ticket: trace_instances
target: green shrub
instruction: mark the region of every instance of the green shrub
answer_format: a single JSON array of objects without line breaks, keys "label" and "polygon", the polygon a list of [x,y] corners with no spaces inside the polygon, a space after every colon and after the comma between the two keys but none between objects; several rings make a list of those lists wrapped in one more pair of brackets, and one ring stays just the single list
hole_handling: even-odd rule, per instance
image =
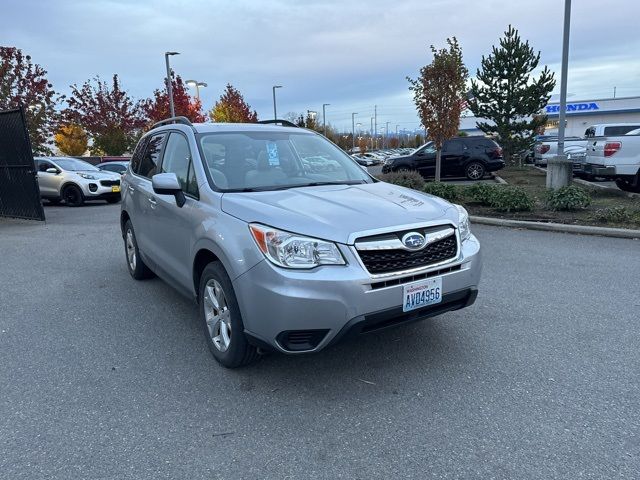
[{"label": "green shrub", "polygon": [[569,185],[554,191],[549,191],[547,195],[547,206],[553,210],[563,210],[568,211],[575,210],[589,206],[591,202],[591,198],[588,192],[583,188],[573,185]]},{"label": "green shrub", "polygon": [[379,180],[401,186],[418,190],[422,190],[425,184],[423,177],[417,171],[397,171],[379,175],[378,178]]},{"label": "green shrub", "polygon": [[598,209],[591,215],[591,219],[603,223],[628,223],[640,218],[639,212],[634,212],[623,206],[617,206],[615,207],[607,207]]},{"label": "green shrub", "polygon": [[477,183],[467,188],[466,192],[471,196],[472,200],[486,206],[490,205],[495,192],[499,187],[496,185],[485,183]]},{"label": "green shrub", "polygon": [[498,187],[494,187],[495,189],[489,200],[489,205],[499,211],[507,212],[526,211],[532,210],[534,205],[534,200],[529,196],[525,190],[520,187],[514,186],[500,186]]},{"label": "green shrub", "polygon": [[423,192],[430,194],[440,197],[450,202],[454,202],[458,200],[460,196],[460,192],[459,188],[455,185],[441,182],[429,182],[424,185]]}]

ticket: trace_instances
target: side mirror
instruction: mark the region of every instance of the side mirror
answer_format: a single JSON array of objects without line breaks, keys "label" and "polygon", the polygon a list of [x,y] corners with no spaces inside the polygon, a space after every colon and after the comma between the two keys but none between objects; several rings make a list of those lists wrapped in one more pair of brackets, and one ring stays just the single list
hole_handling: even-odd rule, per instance
[{"label": "side mirror", "polygon": [[161,195],[174,195],[178,207],[183,207],[186,201],[184,194],[175,173],[160,173],[162,174],[157,174],[152,177],[152,187],[155,193]]},{"label": "side mirror", "polygon": [[415,155],[420,156],[424,156],[425,152],[422,150],[415,153],[417,154]]},{"label": "side mirror", "polygon": [[48,168],[45,170],[47,174],[48,173],[58,174],[60,172],[55,168]]}]

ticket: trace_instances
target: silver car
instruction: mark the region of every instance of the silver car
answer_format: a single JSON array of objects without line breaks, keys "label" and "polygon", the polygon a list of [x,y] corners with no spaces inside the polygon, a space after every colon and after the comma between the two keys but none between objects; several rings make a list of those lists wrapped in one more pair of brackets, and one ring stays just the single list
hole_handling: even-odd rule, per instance
[{"label": "silver car", "polygon": [[[346,337],[379,330],[469,306],[475,301],[481,271],[480,244],[471,232],[466,210],[428,194],[378,181],[362,169],[351,157],[320,135],[302,128],[253,124],[192,124],[180,118],[160,123],[140,140],[123,181],[121,224],[128,269],[133,278],[142,279],[156,274],[197,303],[207,342],[214,357],[224,366],[237,367],[256,359],[260,350],[273,350],[289,354],[316,352]],[[340,167],[319,172],[301,160],[312,155]]]},{"label": "silver car", "polygon": [[80,206],[87,200],[104,200],[110,203],[117,203],[121,199],[120,186],[120,175],[113,172],[102,171],[87,162],[78,159],[66,157],[35,157],[35,162],[40,192],[41,197],[51,203],[56,204],[63,200],[69,206]]}]

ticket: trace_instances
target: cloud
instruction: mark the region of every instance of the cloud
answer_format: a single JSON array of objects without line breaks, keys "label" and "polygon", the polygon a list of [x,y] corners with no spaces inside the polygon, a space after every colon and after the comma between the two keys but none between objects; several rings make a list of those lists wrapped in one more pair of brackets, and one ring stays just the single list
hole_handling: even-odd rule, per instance
[{"label": "cloud", "polygon": [[[482,2],[405,0],[401,2],[333,0],[189,1],[59,0],[55,2],[27,0],[5,3],[0,21],[0,44],[19,46],[47,69],[56,88],[66,93],[71,83],[80,83],[97,74],[106,78],[118,72],[126,88],[137,97],[149,96],[164,81],[164,50],[176,50],[182,53],[171,60],[178,74],[208,82],[209,88],[201,92],[206,106],[210,107],[228,81],[238,88],[263,118],[271,116],[271,85],[280,83],[285,87],[278,91],[279,111],[321,110],[322,103],[331,103],[327,119],[341,127],[350,128],[352,110],[364,115],[363,127],[376,103],[385,122],[410,125],[418,123],[407,87],[406,75],[415,76],[420,66],[430,61],[429,45],[443,46],[446,37],[457,35],[471,74],[511,22],[542,56],[542,60],[558,73],[561,53],[562,4],[556,0],[522,2],[487,0]],[[640,4],[626,0],[610,0],[604,19],[600,2],[585,0],[573,3],[569,91],[583,98],[614,90],[630,95],[640,93],[638,83],[640,66],[635,55],[640,45],[634,21],[640,13]]]}]

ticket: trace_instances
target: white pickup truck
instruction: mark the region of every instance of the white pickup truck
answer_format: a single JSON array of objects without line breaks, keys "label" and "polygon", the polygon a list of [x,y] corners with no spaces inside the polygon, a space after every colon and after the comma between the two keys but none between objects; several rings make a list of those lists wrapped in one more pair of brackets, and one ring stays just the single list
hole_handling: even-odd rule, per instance
[{"label": "white pickup truck", "polygon": [[[590,138],[606,136],[623,135],[632,130],[640,128],[640,123],[612,123],[610,124],[598,124],[588,127],[585,131],[584,137],[565,137],[565,144],[564,153],[574,160],[574,170],[581,170],[585,155],[587,144]],[[553,137],[549,139],[535,144],[534,149],[534,163],[538,166],[546,166],[548,160],[558,155],[558,150],[557,137]]]},{"label": "white pickup truck", "polygon": [[587,142],[584,170],[586,174],[614,180],[619,188],[624,191],[640,193],[640,128],[623,135],[589,138]]}]

